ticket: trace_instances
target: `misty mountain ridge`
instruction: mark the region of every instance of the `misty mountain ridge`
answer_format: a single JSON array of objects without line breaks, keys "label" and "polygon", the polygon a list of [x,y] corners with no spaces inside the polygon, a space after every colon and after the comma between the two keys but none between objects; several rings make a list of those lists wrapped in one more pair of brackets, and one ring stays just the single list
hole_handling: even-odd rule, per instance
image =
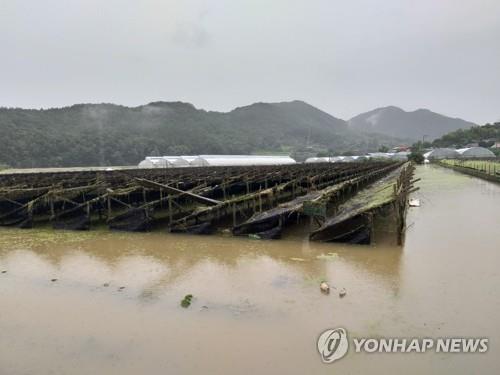
[{"label": "misty mountain ridge", "polygon": [[112,104],[76,104],[68,107],[38,110],[34,109],[0,108],[0,163],[15,167],[40,167],[106,165],[135,165],[147,155],[220,154],[285,153],[291,154],[305,148],[308,152],[363,153],[376,150],[380,145],[393,146],[409,140],[404,133],[398,138],[392,135],[376,134],[379,130],[376,110],[371,113],[374,126],[362,130],[311,105],[302,101],[271,103],[257,103],[236,108],[228,112],[218,112],[199,109],[190,103],[158,101],[135,107]]},{"label": "misty mountain ridge", "polygon": [[452,131],[469,128],[477,124],[457,118],[448,117],[431,111],[427,109],[418,109],[414,111],[406,111],[398,107],[392,106],[386,107],[378,108],[351,118],[348,122],[350,128],[361,131],[370,131],[397,137],[408,138],[414,141],[421,140],[424,136],[428,140],[432,140]]}]

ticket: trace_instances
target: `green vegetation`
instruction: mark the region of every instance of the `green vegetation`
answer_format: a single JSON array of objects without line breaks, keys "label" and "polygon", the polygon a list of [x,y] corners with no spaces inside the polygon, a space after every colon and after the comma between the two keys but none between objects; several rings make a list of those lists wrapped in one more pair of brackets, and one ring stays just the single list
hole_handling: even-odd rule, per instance
[{"label": "green vegetation", "polygon": [[412,151],[408,157],[409,160],[414,162],[418,164],[423,164],[425,159],[422,152],[420,151]]},{"label": "green vegetation", "polygon": [[425,159],[426,158],[422,155],[425,153],[425,148],[430,147],[430,145],[428,142],[424,142],[418,141],[412,145],[410,154],[408,157],[409,160],[414,162],[418,164],[423,164]]},{"label": "green vegetation", "polygon": [[485,174],[493,176],[498,176],[500,179],[500,161],[496,161],[494,160],[490,161],[478,160],[464,160],[450,159],[446,159],[439,162],[447,166],[458,167],[472,169]]},{"label": "green vegetation", "polygon": [[483,126],[474,126],[468,129],[460,129],[449,133],[435,140],[432,144],[435,147],[454,147],[459,148],[464,147],[468,144],[473,143],[478,143],[479,146],[486,147],[491,147],[496,142],[500,141],[500,122],[492,124],[487,124]]},{"label": "green vegetation", "polygon": [[134,165],[149,155],[228,154],[249,154],[257,152],[279,152],[294,153],[314,156],[318,151],[333,150],[337,153],[360,153],[376,150],[380,144],[397,145],[401,140],[381,135],[363,133],[350,129],[345,122],[303,102],[296,101],[284,103],[260,103],[238,108],[228,113],[212,112],[196,109],[192,104],[177,102],[170,103],[158,102],[132,108],[109,104],[81,104],[58,109],[34,110],[0,108],[0,163],[7,164],[12,167],[55,167],[78,166]]},{"label": "green vegetation", "polygon": [[184,297],[184,298],[180,303],[183,308],[188,308],[191,304],[193,296],[194,295],[189,294]]}]

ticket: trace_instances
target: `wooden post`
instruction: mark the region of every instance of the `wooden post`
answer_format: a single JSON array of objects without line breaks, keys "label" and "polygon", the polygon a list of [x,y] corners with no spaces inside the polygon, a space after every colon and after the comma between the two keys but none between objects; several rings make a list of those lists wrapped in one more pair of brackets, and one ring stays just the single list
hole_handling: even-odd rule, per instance
[{"label": "wooden post", "polygon": [[50,199],[50,205],[51,215],[51,219],[54,219],[55,215],[54,204],[52,196]]},{"label": "wooden post", "polygon": [[169,220],[169,225],[171,225],[173,220],[172,205],[172,199],[171,195],[169,195],[168,200],[168,204]]}]

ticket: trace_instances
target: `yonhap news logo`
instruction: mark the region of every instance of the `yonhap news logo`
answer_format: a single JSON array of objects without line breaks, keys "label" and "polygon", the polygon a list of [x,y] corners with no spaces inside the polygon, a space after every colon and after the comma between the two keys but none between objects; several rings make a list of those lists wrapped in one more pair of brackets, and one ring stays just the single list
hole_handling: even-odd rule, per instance
[{"label": "yonhap news logo", "polygon": [[347,353],[349,345],[346,330],[343,328],[336,328],[324,331],[319,337],[317,343],[317,347],[320,354],[321,358],[324,363],[330,363],[343,357]]},{"label": "yonhap news logo", "polygon": [[349,345],[353,348],[355,353],[424,353],[428,352],[443,353],[484,353],[488,351],[489,338],[461,338],[459,337],[447,338],[352,338],[350,343],[346,329],[342,328],[334,328],[326,330],[318,337],[317,344],[317,348],[323,363],[331,363],[344,357],[349,350]]}]

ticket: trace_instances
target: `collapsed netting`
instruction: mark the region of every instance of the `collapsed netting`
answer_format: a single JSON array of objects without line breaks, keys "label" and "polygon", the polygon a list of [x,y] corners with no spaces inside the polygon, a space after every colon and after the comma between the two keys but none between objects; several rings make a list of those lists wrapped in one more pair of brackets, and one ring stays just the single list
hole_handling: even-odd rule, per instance
[{"label": "collapsed netting", "polygon": [[[207,234],[222,230],[229,230],[235,235],[251,235],[260,238],[280,238],[283,228],[299,221],[301,217],[308,216],[319,228],[337,226],[339,217],[348,217],[349,205],[354,216],[374,213],[379,206],[401,201],[401,196],[408,191],[406,187],[383,197],[369,190],[369,186],[407,184],[409,178],[401,179],[402,175],[411,176],[410,163],[390,162],[365,162],[360,163],[338,163],[302,164],[282,166],[234,167],[209,167],[165,169],[94,171],[7,174],[0,176],[0,225],[28,228],[47,222],[57,229],[88,230],[95,226],[106,224],[110,229],[128,231],[144,231],[163,226],[172,232]],[[356,200],[356,195],[362,192],[383,204],[363,207]],[[311,235],[311,240],[332,241],[342,240],[342,236],[319,235],[316,229]]]}]

